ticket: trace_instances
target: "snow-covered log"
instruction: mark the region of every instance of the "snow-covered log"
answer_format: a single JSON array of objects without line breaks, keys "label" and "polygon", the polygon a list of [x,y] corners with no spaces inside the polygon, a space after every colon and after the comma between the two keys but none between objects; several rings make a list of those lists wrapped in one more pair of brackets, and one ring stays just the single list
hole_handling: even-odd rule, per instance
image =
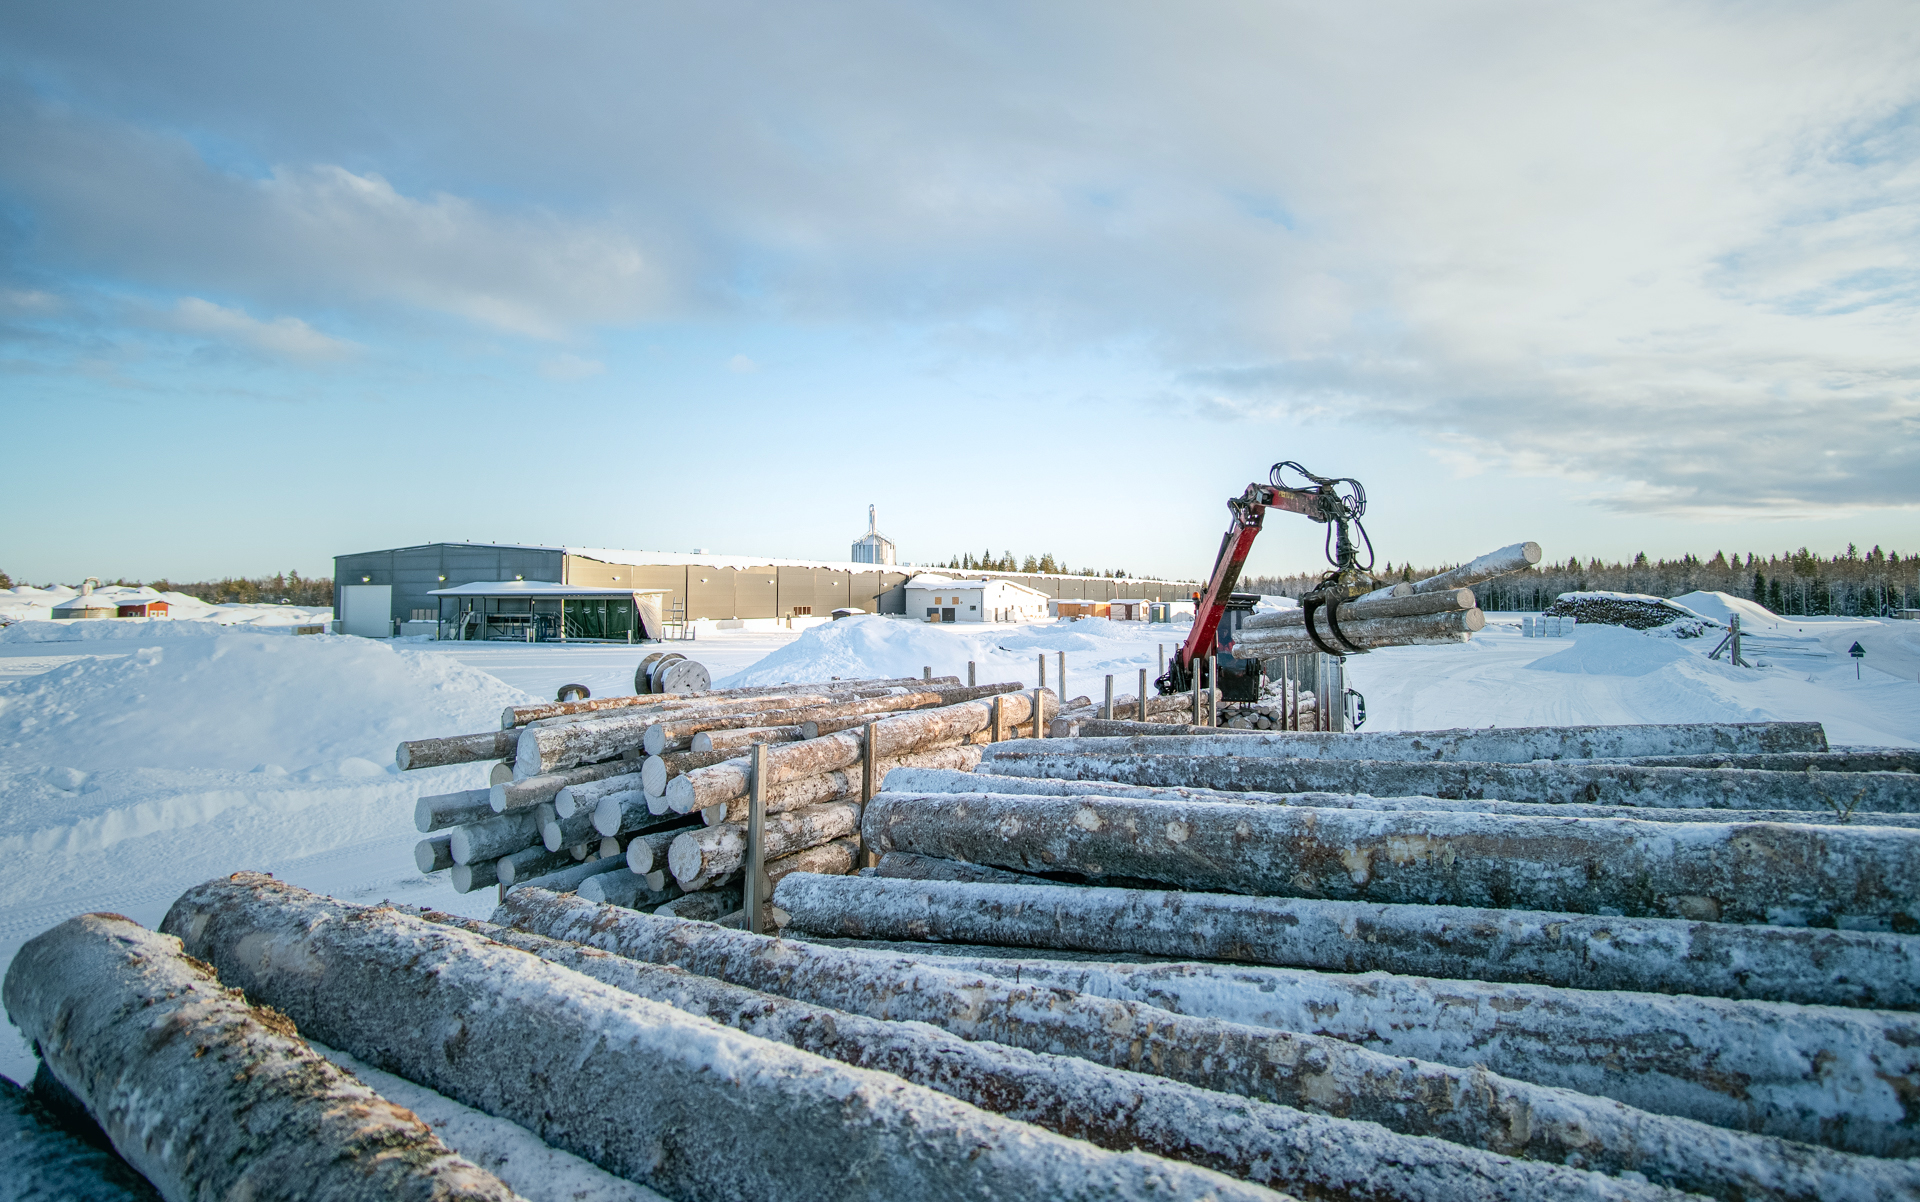
[{"label": "snow-covered log", "polygon": [[[1478,608],[1404,617],[1339,619],[1340,631],[1345,643],[1357,648],[1370,649],[1396,646],[1435,645],[1463,642],[1485,626],[1485,616]],[[1243,635],[1229,646],[1233,655],[1251,659],[1264,659],[1287,655],[1314,654],[1321,650],[1304,625],[1263,629]],[[1340,643],[1325,629],[1324,614],[1315,629],[1320,631],[1322,640],[1335,647]]]},{"label": "snow-covered log", "polygon": [[1626,820],[1312,808],[1091,797],[1063,798],[984,794],[915,794],[884,792],[868,803],[861,826],[867,847],[876,852],[905,851],[1029,872],[1047,871],[1161,882],[1202,891],[1759,923],[1788,919],[1794,924],[1920,931],[1920,832],[1892,828],[1741,823],[1660,824]]},{"label": "snow-covered log", "polygon": [[[1367,794],[1379,797],[1426,796],[1456,800],[1489,799],[1543,805],[1650,806],[1663,809],[1784,810],[1818,811],[1848,817],[1858,813],[1920,813],[1920,775],[1897,772],[1772,772],[1743,769],[1641,767],[1610,763],[1500,763],[1287,759],[1264,755],[1195,755],[1193,739],[1127,739],[1140,750],[1127,753],[1040,750],[1044,743],[1023,744],[1028,750],[1008,752],[1004,743],[986,749],[982,763],[992,774],[1090,781],[1106,780],[1163,788],[1192,788],[1289,794],[1306,793]],[[1181,754],[1152,754],[1154,745],[1181,747]],[[1228,734],[1204,737],[1225,744],[1243,736]]]},{"label": "snow-covered log", "polygon": [[468,735],[408,741],[399,744],[396,751],[396,765],[403,771],[490,760],[515,759],[519,732],[512,729]]},{"label": "snow-covered log", "polygon": [[1140,754],[1171,754],[1391,761],[1454,761],[1525,764],[1538,760],[1617,758],[1653,755],[1826,751],[1826,733],[1818,722],[1758,722],[1466,729],[1402,732],[1318,733],[1237,733],[1184,747],[1157,740],[1151,745],[1123,738],[1074,740],[1066,745],[1033,748],[1014,742],[996,744],[988,759],[1040,751],[1120,758]]},{"label": "snow-covered log", "polygon": [[1655,767],[1732,768],[1772,771],[1805,772],[1897,772],[1920,773],[1920,750],[1873,750],[1837,748],[1826,752],[1800,753],[1763,753],[1747,755],[1686,755],[1633,757],[1622,762],[1630,766]]},{"label": "snow-covered log", "polygon": [[39,1051],[51,1074],[84,1105],[121,1155],[168,1199],[313,1198],[508,1201],[517,1196],[490,1174],[451,1152],[423,1123],[312,1052],[283,1015],[256,1009],[206,965],[183,955],[179,939],[149,931],[116,914],[88,914],[67,921],[25,943],[4,978],[4,1003],[10,1019]]},{"label": "snow-covered log", "polygon": [[560,818],[552,806],[540,806],[535,811],[540,817],[542,842],[547,851],[557,851],[564,847],[574,846],[592,837],[596,839],[602,834],[595,829],[595,814],[592,810],[576,812],[565,818]]},{"label": "snow-covered log", "polygon": [[690,824],[687,818],[681,816],[675,824],[662,824],[661,829],[647,831],[636,835],[627,845],[624,852],[625,863],[631,872],[643,875],[665,864],[668,850],[673,842]]},{"label": "snow-covered log", "polygon": [[565,848],[549,850],[541,846],[533,846],[501,857],[494,862],[498,884],[509,887],[533,878],[578,865],[582,860]]},{"label": "snow-covered log", "polygon": [[641,765],[643,791],[650,797],[663,797],[668,780],[685,772],[723,762],[737,756],[735,751],[701,753],[673,752],[658,756],[648,756]]},{"label": "snow-covered log", "polygon": [[552,802],[556,816],[566,818],[580,811],[591,813],[599,801],[606,796],[640,791],[643,787],[642,776],[637,764],[632,761],[623,761],[630,771],[607,775],[591,781],[568,785],[557,791]]},{"label": "snow-covered log", "polygon": [[[746,834],[744,824],[727,824],[684,831],[671,843],[667,857],[668,869],[683,888],[690,892],[731,883],[746,861]],[[814,806],[766,816],[764,831],[765,857],[770,860],[858,832],[861,807],[856,803],[837,803]]]},{"label": "snow-covered log", "polygon": [[[1637,1172],[1660,1184],[1726,1198],[1819,1199],[1880,1197],[1881,1191],[1920,1188],[1920,1164],[1869,1159],[1639,1111],[1612,1102],[1469,1070],[1386,1056],[1333,1039],[1171,1014],[1156,1008],[1026,984],[893,955],[774,939],[605,911],[572,897],[523,891],[506,899],[493,918],[546,937],[566,939],[814,1004],[897,1021],[923,1021],[965,1038],[1058,1053],[1219,1091],[1382,1124],[1403,1134],[1431,1136],[1501,1154],[1557,1163],[1577,1155],[1584,1166],[1614,1173]],[[776,889],[776,900],[799,882],[898,885],[869,879],[792,874]]]},{"label": "snow-covered log", "polygon": [[[1466,588],[1498,577],[1525,570],[1538,564],[1543,553],[1536,542],[1528,541],[1507,546],[1480,556],[1468,563],[1426,579],[1411,583],[1412,594],[1424,594]],[[1359,601],[1369,601],[1392,595],[1397,591],[1394,585],[1366,593]]]},{"label": "snow-covered log", "polygon": [[415,851],[416,865],[423,874],[443,870],[452,866],[454,862],[451,855],[451,832],[442,831],[416,843]]},{"label": "snow-covered log", "polygon": [[464,894],[499,883],[497,868],[498,861],[489,859],[465,864],[455,863],[449,873],[449,882],[457,893]]},{"label": "snow-covered log", "polygon": [[1920,1149],[1920,1136],[1901,1101],[1904,1082],[1920,1078],[1920,1018],[1908,1013],[1369,974],[1359,976],[1302,970],[1194,964],[1117,964],[982,957],[940,961],[975,971],[1232,1022],[1326,1035],[1389,1053],[1464,1067],[1480,1065],[1505,1076],[1612,1098],[1643,1109],[1875,1156],[1913,1157]]},{"label": "snow-covered log", "polygon": [[541,819],[538,810],[516,810],[452,828],[450,846],[453,861],[457,865],[493,859],[541,843]]},{"label": "snow-covered log", "polygon": [[845,876],[855,869],[860,848],[858,837],[844,837],[765,861],[764,871],[770,886],[775,886],[788,875],[797,872],[825,875]]},{"label": "snow-covered log", "polygon": [[636,771],[632,760],[614,759],[605,762],[571,768],[557,772],[494,784],[490,791],[490,804],[496,814],[555,801],[561,789]]},{"label": "snow-covered log", "polygon": [[999,683],[995,684],[941,690],[934,694],[936,701],[919,700],[914,704],[896,704],[879,709],[879,699],[865,704],[874,707],[834,717],[816,717],[802,723],[807,739],[863,726],[875,714],[925,708],[937,705],[949,705],[967,701],[990,699],[995,696],[1019,692],[1022,686],[1017,683]]},{"label": "snow-covered log", "polygon": [[489,803],[490,791],[486,789],[472,789],[449,794],[422,797],[416,802],[415,816],[416,828],[423,833],[430,833],[484,818],[493,814]]},{"label": "snow-covered log", "polygon": [[1178,736],[1224,736],[1240,733],[1223,727],[1214,727],[1159,719],[1143,722],[1127,719],[1107,720],[1092,715],[1075,720],[1062,719],[1053,723],[1049,732],[1053,739],[1076,739],[1086,737],[1139,737],[1162,738]]},{"label": "snow-covered log", "polygon": [[[646,731],[658,720],[648,715],[616,715],[551,727],[527,727],[514,754],[516,777],[523,779],[583,763],[604,760],[641,747]],[[760,698],[747,698],[715,703],[714,712],[734,712],[767,708]],[[786,705],[824,704],[831,699],[822,693],[788,695]]]},{"label": "snow-covered log", "polygon": [[857,1067],[880,1070],[996,1112],[1111,1149],[1140,1149],[1201,1165],[1299,1196],[1446,1202],[1480,1199],[1526,1202],[1656,1199],[1679,1202],[1679,1197],[1660,1187],[1627,1182],[1586,1171],[1511,1159],[1429,1138],[1402,1136],[1377,1127],[1227,1095],[1069,1057],[967,1040],[924,1024],[904,1024],[793,1000],[657,964],[640,961],[494,924],[425,910],[426,920],[457,926],[580,972],[612,987]]},{"label": "snow-covered log", "polygon": [[[1416,617],[1452,611],[1468,611],[1478,607],[1471,589],[1460,588],[1417,596],[1393,597],[1343,603],[1336,617],[1344,631],[1352,623],[1360,623],[1376,619]],[[1305,609],[1291,608],[1252,614],[1243,619],[1240,630],[1248,640],[1263,637],[1266,631],[1288,631],[1305,629]],[[1316,628],[1324,628],[1323,616],[1316,622]]]},{"label": "snow-covered log", "polygon": [[636,874],[629,871],[597,875],[582,884],[576,892],[581,898],[597,903],[636,909],[651,909],[682,895],[682,890],[670,880],[654,881],[651,874]]},{"label": "snow-covered log", "polygon": [[728,751],[736,755],[760,743],[772,744],[798,741],[809,736],[801,725],[779,725],[748,727],[719,731],[705,731],[692,736],[690,749],[697,752]]},{"label": "snow-covered log", "polygon": [[160,1202],[160,1194],[107,1148],[98,1147],[72,1133],[64,1115],[49,1107],[33,1093],[0,1076],[0,1181],[4,1181],[13,1199],[84,1199],[88,1202]]},{"label": "snow-covered log", "polygon": [[654,910],[656,916],[677,918],[689,921],[715,922],[724,916],[741,910],[743,890],[738,885],[724,888],[689,893]]},{"label": "snow-covered log", "polygon": [[573,892],[589,877],[612,871],[627,871],[624,856],[604,856],[566,866],[544,875],[516,881],[508,886],[509,891],[522,888],[535,887],[558,893]]},{"label": "snow-covered log", "polygon": [[663,754],[677,749],[703,750],[698,736],[760,725],[782,725],[827,722],[828,730],[808,732],[804,737],[809,738],[862,724],[871,715],[943,706],[1020,689],[1018,683],[972,687],[931,688],[864,698],[834,700],[822,705],[765,707],[751,712],[681,716],[677,715],[650,728],[642,741],[647,754]]},{"label": "snow-covered log", "polygon": [[1139,799],[1359,809],[1480,813],[1535,817],[1619,818],[1653,822],[1696,823],[1706,821],[1778,822],[1822,825],[1885,826],[1920,830],[1920,813],[1819,810],[1753,810],[1737,807],[1657,808],[1653,806],[1590,805],[1572,802],[1543,803],[1444,798],[1417,795],[1396,797],[1320,792],[1278,793],[1127,784],[1108,781],[995,775],[928,767],[912,767],[887,777],[889,791],[912,793],[988,793],[1067,797],[1110,796]]},{"label": "snow-covered log", "polygon": [[911,880],[957,881],[973,883],[1046,885],[1059,883],[1045,878],[984,865],[944,859],[908,852],[891,851],[880,855],[875,872],[880,877]]},{"label": "snow-covered log", "polygon": [[[861,768],[855,765],[841,770],[780,783],[767,790],[764,800],[767,813],[775,813],[831,801],[858,797],[861,790]],[[905,755],[883,758],[875,764],[876,787],[896,768],[903,767],[941,768],[963,773],[979,763],[983,747],[975,745],[931,746]],[[698,811],[707,826],[745,821],[748,803],[746,797],[737,797],[727,803],[710,806]]]},{"label": "snow-covered log", "polygon": [[[551,1143],[684,1202],[747,1198],[932,1199],[1020,1198],[1250,1201],[1273,1196],[1254,1186],[1155,1157],[1117,1154],[1011,1122],[894,1077],[852,1068],[633,997],[580,974],[464,931],[429,924],[390,909],[354,907],[250,874],[192,889],[171,910],[166,925],[249,994],[282,1010],[319,1039],[488,1113],[524,1124]],[[528,1071],[544,1063],[567,1071]]]},{"label": "snow-covered log", "polygon": [[1531,911],[1402,905],[1107,888],[1074,889],[857,878],[851,889],[825,878],[790,879],[779,901],[799,929],[821,936],[913,940],[1224,961],[1354,973],[1382,971],[1406,975],[1888,1009],[1920,1009],[1920,937],[1870,932],[1593,916]]}]

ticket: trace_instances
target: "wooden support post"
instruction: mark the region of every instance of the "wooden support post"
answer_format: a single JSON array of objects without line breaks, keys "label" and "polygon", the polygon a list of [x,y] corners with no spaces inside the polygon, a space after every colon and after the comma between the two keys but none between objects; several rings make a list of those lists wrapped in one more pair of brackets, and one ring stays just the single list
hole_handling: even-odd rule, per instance
[{"label": "wooden support post", "polygon": [[976,661],[968,661],[968,667],[967,678],[969,687],[977,687],[976,680]]},{"label": "wooden support post", "polygon": [[1105,679],[1105,685],[1104,704],[1102,716],[1109,720],[1114,719],[1114,678],[1113,674],[1106,674]]},{"label": "wooden support post", "polygon": [[1034,733],[1032,737],[1043,740],[1046,736],[1046,724],[1044,712],[1044,694],[1042,689],[1035,689],[1032,705],[1031,714]]},{"label": "wooden support post", "polygon": [[1058,695],[1064,705],[1069,695],[1067,691],[1065,665],[1065,654],[1062,650],[1058,655],[1058,665],[1059,669],[1057,687]]},{"label": "wooden support post", "polygon": [[1046,663],[1044,651],[1038,654],[1038,671],[1037,688],[1046,688]]},{"label": "wooden support post", "polygon": [[[743,887],[743,904],[749,932],[760,934],[766,898],[762,894],[765,853],[764,838],[765,798],[767,771],[767,745],[755,744],[751,756],[751,776],[746,837],[747,847]],[[871,730],[869,726],[867,745],[870,756]]]},{"label": "wooden support post", "polygon": [[1144,722],[1148,720],[1148,670],[1142,667],[1139,671],[1138,699],[1135,716],[1135,720]]},{"label": "wooden support post", "polygon": [[991,741],[996,743],[1004,740],[1006,736],[1005,731],[1002,698],[996,695],[991,702],[992,709],[991,722]]},{"label": "wooden support post", "polygon": [[1157,644],[1158,670],[1158,674],[1164,674],[1166,670],[1165,659],[1165,644]]},{"label": "wooden support post", "polygon": [[1196,659],[1191,666],[1191,705],[1190,724],[1196,726],[1200,725],[1201,704],[1200,695],[1200,661]]},{"label": "wooden support post", "polygon": [[931,670],[930,666],[923,666],[923,680],[931,680],[932,678]]}]

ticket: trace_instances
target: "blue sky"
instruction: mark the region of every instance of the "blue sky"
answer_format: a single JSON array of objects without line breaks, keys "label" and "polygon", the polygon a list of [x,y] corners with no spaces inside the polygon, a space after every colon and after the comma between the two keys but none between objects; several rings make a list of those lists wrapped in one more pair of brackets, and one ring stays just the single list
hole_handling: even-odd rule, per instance
[{"label": "blue sky", "polygon": [[[332,554],[448,537],[839,558],[873,504],[908,559],[990,546],[1142,573],[1204,573],[1226,520],[1223,501],[1283,457],[1367,482],[1380,555],[1433,564],[1532,537],[1554,558],[1874,544],[1920,551],[1919,27],[1908,4],[1097,4],[551,5],[37,5],[0,2],[0,397],[9,503],[0,567],[26,580],[327,570]],[[1253,558],[1255,571],[1313,568],[1319,531],[1274,523]]]}]

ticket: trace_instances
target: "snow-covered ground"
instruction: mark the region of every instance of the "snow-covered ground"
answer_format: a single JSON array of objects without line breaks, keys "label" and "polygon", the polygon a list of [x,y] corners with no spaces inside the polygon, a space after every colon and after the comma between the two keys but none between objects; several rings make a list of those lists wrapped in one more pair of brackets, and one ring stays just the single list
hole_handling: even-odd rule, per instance
[{"label": "snow-covered ground", "polygon": [[[486,770],[475,764],[400,775],[392,768],[394,745],[407,738],[495,729],[504,706],[551,699],[561,683],[585,683],[597,697],[630,692],[634,667],[650,646],[480,644],[294,635],[253,623],[116,619],[69,623],[22,621],[1,631],[0,706],[0,965],[30,936],[77,912],[113,909],[151,927],[186,886],[244,867],[348,899],[421,901],[480,917],[493,908],[491,889],[462,897],[412,868],[414,799],[481,784]],[[1521,639],[1516,615],[1498,615],[1470,645],[1383,650],[1348,661],[1351,685],[1367,695],[1371,729],[1769,719],[1819,719],[1835,743],[1920,747],[1920,623],[1743,616],[1749,659],[1770,666],[1744,670],[1705,659],[1716,639],[1672,640],[1595,626],[1563,639]],[[1037,625],[937,625],[866,616],[794,631],[713,631],[666,647],[705,662],[721,685],[867,676],[961,675],[974,660],[979,681],[1035,682],[1041,653],[1053,686],[1065,651],[1068,693],[1098,697],[1109,672],[1119,692],[1133,692],[1141,666],[1155,673],[1188,627],[1088,620]],[[23,1080],[33,1065],[9,1029],[0,1043],[0,1074]],[[1859,681],[1845,650],[1857,639],[1869,651]],[[1710,617],[1725,617],[1697,594],[1682,603]]]}]

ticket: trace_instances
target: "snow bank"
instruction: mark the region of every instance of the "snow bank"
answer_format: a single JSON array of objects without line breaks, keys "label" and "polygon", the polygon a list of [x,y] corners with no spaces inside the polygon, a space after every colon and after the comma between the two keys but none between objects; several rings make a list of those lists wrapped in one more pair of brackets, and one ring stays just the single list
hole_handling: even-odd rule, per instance
[{"label": "snow bank", "polygon": [[1672,599],[1673,603],[1726,626],[1732,616],[1739,615],[1743,631],[1767,630],[1790,626],[1790,622],[1755,602],[1718,591],[1695,591]]},{"label": "snow bank", "polygon": [[[283,626],[329,621],[333,614],[331,608],[269,604],[251,605],[231,604],[213,605],[179,592],[158,592],[150,587],[106,586],[95,589],[93,595],[116,605],[136,600],[166,600],[171,608],[167,618],[145,619],[88,619],[60,621],[56,628],[62,630],[174,622],[203,622],[224,625]],[[51,623],[53,607],[79,594],[76,590],[62,586],[47,590],[22,585],[10,590],[0,590],[0,627],[10,623]],[[67,641],[44,634],[35,641]],[[94,635],[89,637],[123,637]]]}]

